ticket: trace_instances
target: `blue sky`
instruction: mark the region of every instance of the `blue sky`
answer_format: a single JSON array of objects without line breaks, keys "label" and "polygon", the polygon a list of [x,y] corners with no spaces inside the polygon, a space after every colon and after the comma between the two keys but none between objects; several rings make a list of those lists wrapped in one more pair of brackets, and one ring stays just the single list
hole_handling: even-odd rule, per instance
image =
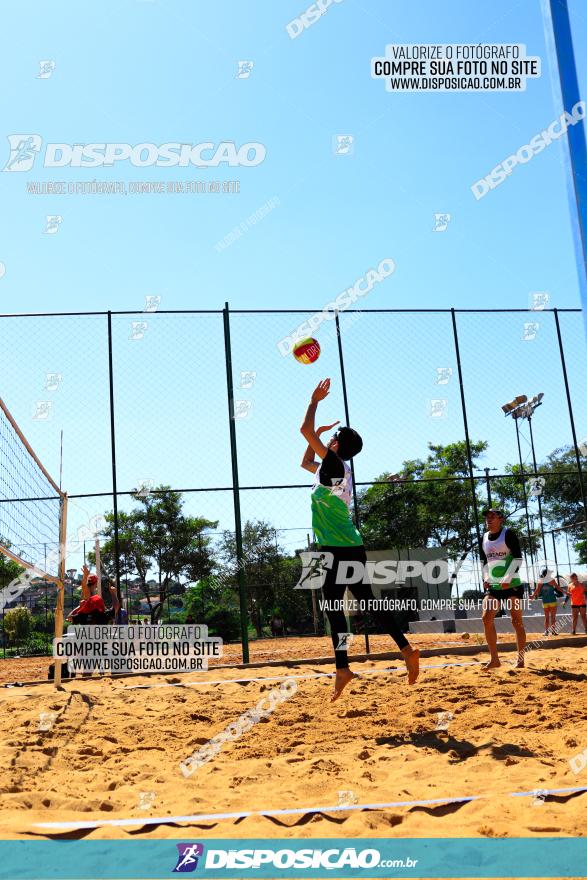
[{"label": "blue sky", "polygon": [[[1,174],[0,305],[3,312],[143,310],[146,295],[161,296],[160,309],[270,309],[318,309],[386,257],[395,260],[396,271],[359,302],[362,309],[527,308],[530,291],[548,291],[551,307],[580,308],[562,142],[555,142],[478,202],[469,187],[557,117],[539,0],[471,5],[470,1],[343,0],[292,41],[285,26],[304,10],[304,2],[117,2],[75,8],[61,1],[32,9],[16,4],[4,12],[0,57],[3,81],[1,146],[7,159],[9,134],[36,133],[47,143],[261,143],[267,151],[257,167],[204,169],[134,168],[128,161],[111,168],[42,168],[38,159],[31,172]],[[113,318],[119,489],[131,489],[142,478],[184,487],[231,484],[221,317],[138,315]],[[450,316],[364,315],[343,332],[351,419],[365,436],[365,451],[356,463],[358,480],[368,480],[426,452],[426,443],[460,439],[463,432]],[[52,474],[58,471],[60,430],[64,430],[63,486],[71,493],[107,491],[111,487],[105,318],[3,319],[1,393]],[[235,385],[241,370],[256,372],[255,384],[236,395],[251,403],[250,415],[236,423],[243,485],[306,482],[298,466],[304,447],[297,432],[310,390],[322,375],[333,375],[333,392],[323,411],[326,420],[343,418],[336,347],[325,324],[316,332],[324,347],[319,363],[307,368],[279,355],[276,344],[306,316],[233,316],[232,324]],[[499,405],[519,393],[546,392],[535,422],[538,458],[571,440],[551,313],[539,316],[536,339],[523,342],[523,324],[535,318],[521,314],[504,316],[463,315],[458,318],[471,435],[491,442],[485,465],[500,468],[516,458],[514,427],[502,416]],[[542,60],[542,74],[519,93],[390,93],[370,75],[370,60],[391,43],[522,43]],[[36,195],[26,192],[30,182],[176,181],[239,180],[240,193]],[[289,546],[303,544],[309,523],[307,490],[243,492],[243,516],[268,518],[281,528],[299,527]],[[561,318],[579,436],[587,436],[587,408],[579,396],[586,352],[581,316],[564,314]],[[186,506],[232,527],[231,497],[229,492],[190,496]],[[587,81],[587,20],[578,0],[571,7],[581,85]],[[72,505],[72,527],[105,508],[105,501],[92,499]],[[340,134],[354,137],[352,155],[336,155],[331,143]],[[449,401],[445,418],[431,419],[428,406],[435,397]],[[247,218],[271,199],[278,199],[262,221],[247,225]],[[36,401],[52,400],[51,418],[35,421]],[[215,245],[243,222],[245,233],[223,250]],[[433,232],[436,212],[452,215],[446,232]],[[64,218],[56,234],[44,234],[47,214]],[[48,371],[63,375],[56,392],[44,391]],[[448,386],[434,384],[440,366],[454,369]],[[56,61],[50,78],[37,78],[40,60]],[[248,79],[236,78],[238,61],[255,62]],[[132,320],[149,323],[142,339],[132,339]]]}]

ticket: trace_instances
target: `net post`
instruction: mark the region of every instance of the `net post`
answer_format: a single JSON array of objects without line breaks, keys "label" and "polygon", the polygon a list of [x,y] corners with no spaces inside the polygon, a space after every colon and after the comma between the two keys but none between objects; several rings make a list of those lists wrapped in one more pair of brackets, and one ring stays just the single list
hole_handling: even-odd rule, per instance
[{"label": "net post", "polygon": [[[60,639],[63,635],[64,613],[64,601],[67,529],[67,494],[63,494],[60,502],[61,506],[59,546],[59,557],[58,574],[59,580],[57,586],[57,603],[55,615],[55,639]],[[54,663],[54,684],[55,688],[61,688],[61,679],[62,663],[55,658]]]}]

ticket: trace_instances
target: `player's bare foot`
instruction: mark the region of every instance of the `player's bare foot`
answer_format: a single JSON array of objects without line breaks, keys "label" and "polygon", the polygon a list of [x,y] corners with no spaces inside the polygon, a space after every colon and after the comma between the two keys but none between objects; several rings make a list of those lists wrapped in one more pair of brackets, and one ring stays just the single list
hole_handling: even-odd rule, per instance
[{"label": "player's bare foot", "polygon": [[485,671],[489,671],[496,668],[498,668],[502,665],[498,659],[493,660],[493,659],[483,665],[482,670]]},{"label": "player's bare foot", "polygon": [[405,658],[408,674],[408,684],[412,685],[415,683],[419,675],[419,662],[420,654],[419,649],[412,649],[411,653],[407,656]]},{"label": "player's bare foot", "polygon": [[346,686],[356,675],[348,668],[344,668],[336,670],[336,676],[335,681],[334,692],[331,699],[331,702],[335,702],[340,696],[343,690]]},{"label": "player's bare foot", "polygon": [[523,655],[518,655],[517,661],[516,662],[514,666],[514,668],[523,668],[525,667],[525,663]]}]

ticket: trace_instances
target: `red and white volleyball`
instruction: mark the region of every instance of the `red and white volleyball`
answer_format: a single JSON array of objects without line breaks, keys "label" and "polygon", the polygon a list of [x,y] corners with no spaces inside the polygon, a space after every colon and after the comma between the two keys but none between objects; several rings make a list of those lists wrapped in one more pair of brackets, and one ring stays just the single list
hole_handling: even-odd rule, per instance
[{"label": "red and white volleyball", "polygon": [[309,364],[315,362],[318,358],[320,354],[320,346],[317,340],[310,337],[309,337],[296,341],[293,348],[293,353],[297,361],[304,364]]}]

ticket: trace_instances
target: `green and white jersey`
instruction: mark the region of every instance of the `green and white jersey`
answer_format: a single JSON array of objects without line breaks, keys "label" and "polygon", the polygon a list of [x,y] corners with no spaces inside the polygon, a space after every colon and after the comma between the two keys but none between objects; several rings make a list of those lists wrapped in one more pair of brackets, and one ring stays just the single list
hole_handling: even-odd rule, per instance
[{"label": "green and white jersey", "polygon": [[516,575],[511,577],[511,572],[516,570],[515,562],[521,562],[521,553],[518,540],[513,532],[504,526],[501,531],[491,539],[489,531],[484,534],[482,544],[482,561],[487,567],[485,578],[493,589],[507,589],[520,586],[522,580]]},{"label": "green and white jersey", "polygon": [[353,484],[350,466],[329,449],[316,472],[311,498],[312,512],[312,525],[317,543],[321,546],[361,546],[363,542],[360,534],[352,522],[350,511]]}]

